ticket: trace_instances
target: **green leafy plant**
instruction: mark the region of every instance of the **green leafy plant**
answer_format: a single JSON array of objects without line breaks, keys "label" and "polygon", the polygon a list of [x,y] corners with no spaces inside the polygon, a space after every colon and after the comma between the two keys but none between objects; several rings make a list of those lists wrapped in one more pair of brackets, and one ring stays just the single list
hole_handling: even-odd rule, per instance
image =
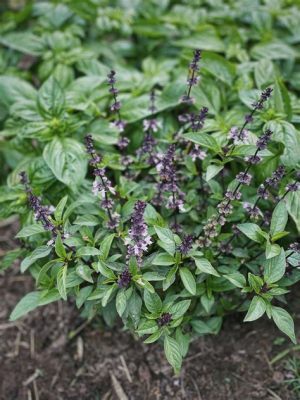
[{"label": "green leafy plant", "polygon": [[[197,336],[218,333],[227,313],[244,312],[246,322],[255,320],[266,314],[292,341],[296,341],[292,317],[287,310],[285,296],[300,277],[299,268],[299,185],[299,108],[295,95],[288,90],[281,75],[281,69],[293,76],[297,72],[291,60],[296,57],[293,47],[275,40],[254,46],[246,54],[247,42],[237,31],[226,22],[226,35],[233,42],[226,47],[216,28],[207,24],[198,27],[193,18],[193,7],[177,5],[170,8],[151,0],[131,13],[120,7],[108,8],[98,17],[100,1],[74,2],[59,5],[43,3],[33,5],[35,23],[23,32],[15,31],[15,25],[4,27],[3,52],[15,54],[3,67],[5,75],[0,78],[3,169],[9,173],[0,195],[1,217],[19,214],[22,227],[17,237],[22,245],[2,258],[1,269],[7,269],[15,259],[21,258],[21,272],[29,271],[36,282],[36,290],[26,295],[16,306],[11,315],[13,321],[38,307],[60,299],[73,299],[84,318],[99,316],[110,326],[121,319],[125,327],[148,343],[162,342],[169,362],[177,373],[192,341]],[[36,57],[24,77],[14,66],[21,51]],[[115,38],[111,51],[102,45],[96,50],[97,37],[109,34]],[[254,26],[248,29],[249,41],[263,28],[261,20],[253,14]],[[277,55],[289,54],[290,68],[284,67]],[[129,37],[133,34],[142,36],[136,49]],[[117,42],[120,35],[125,35],[129,49]],[[190,48],[195,48],[186,79],[186,65],[191,54]],[[260,14],[272,25],[266,9],[259,9]],[[160,42],[172,36],[170,49]],[[158,47],[157,58],[148,57],[152,49]],[[215,9],[222,9],[224,20],[228,17],[223,6],[216,4]],[[131,60],[139,55],[140,69]],[[169,50],[178,55],[178,61],[169,55]],[[127,12],[125,25],[118,23]],[[32,85],[32,78],[38,79],[37,88]],[[292,33],[281,24],[286,36]],[[276,61],[265,60],[261,53]]]}]

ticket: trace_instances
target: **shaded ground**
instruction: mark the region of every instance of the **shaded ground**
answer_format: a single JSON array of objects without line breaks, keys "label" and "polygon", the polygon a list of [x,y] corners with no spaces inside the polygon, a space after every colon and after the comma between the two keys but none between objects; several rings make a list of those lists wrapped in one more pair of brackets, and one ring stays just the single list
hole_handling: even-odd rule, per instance
[{"label": "shaded ground", "polygon": [[[158,345],[147,346],[135,340],[129,333],[117,331],[103,331],[99,323],[94,322],[86,326],[78,316],[78,312],[72,304],[59,302],[37,310],[21,321],[13,324],[7,322],[9,314],[20,297],[32,289],[32,277],[20,275],[17,267],[0,276],[0,296],[1,300],[0,317],[0,400],[55,400],[80,399],[87,400],[138,399],[158,399],[243,400],[262,399],[293,400],[298,398],[282,384],[287,374],[282,365],[271,366],[268,361],[289,344],[278,346],[273,342],[280,335],[271,322],[263,320],[250,324],[241,324],[237,317],[227,319],[221,334],[216,337],[201,338],[192,344],[188,357],[185,362],[180,378],[173,377],[170,369],[164,358],[163,352]],[[9,240],[4,240],[7,232],[0,235],[2,247],[10,246]],[[300,312],[298,304],[297,326],[300,333]],[[69,333],[78,330],[73,339],[69,339]]]}]

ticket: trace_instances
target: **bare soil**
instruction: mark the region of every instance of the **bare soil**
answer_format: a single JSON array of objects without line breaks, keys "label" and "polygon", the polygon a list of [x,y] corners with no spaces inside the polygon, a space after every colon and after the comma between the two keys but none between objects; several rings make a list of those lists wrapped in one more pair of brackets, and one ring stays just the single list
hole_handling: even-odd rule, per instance
[{"label": "bare soil", "polygon": [[[283,383],[288,374],[281,362],[270,366],[270,361],[276,354],[291,345],[286,341],[279,346],[273,342],[281,335],[269,320],[263,319],[251,324],[243,324],[240,316],[236,315],[228,318],[225,322],[221,334],[215,337],[207,336],[194,342],[184,363],[180,377],[174,377],[159,345],[145,345],[134,339],[130,333],[122,332],[121,328],[110,330],[104,329],[100,321],[95,320],[88,324],[79,317],[78,311],[72,303],[58,302],[36,310],[20,321],[8,324],[8,317],[15,304],[24,294],[33,289],[33,279],[29,276],[20,274],[17,265],[0,276],[0,296],[1,300],[0,317],[0,400],[66,400],[70,399],[95,400],[144,400],[186,399],[215,400],[248,400],[259,399],[296,400],[297,396]],[[13,245],[13,230],[1,229],[0,236],[2,251]],[[296,288],[291,309],[295,312],[297,331],[300,332],[300,321],[299,296]],[[71,340],[70,332],[76,335]]]}]

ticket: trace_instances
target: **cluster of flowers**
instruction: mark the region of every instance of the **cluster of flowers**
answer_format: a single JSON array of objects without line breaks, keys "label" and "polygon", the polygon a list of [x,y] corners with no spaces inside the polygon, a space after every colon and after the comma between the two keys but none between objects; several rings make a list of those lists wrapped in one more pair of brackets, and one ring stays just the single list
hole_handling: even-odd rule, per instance
[{"label": "cluster of flowers", "polygon": [[153,133],[157,132],[161,126],[159,122],[153,115],[156,111],[155,100],[155,93],[153,89],[150,94],[150,103],[149,110],[151,113],[151,118],[143,121],[143,125],[145,136],[143,142],[141,146],[136,153],[139,158],[146,157],[146,163],[151,166],[155,166],[159,160],[155,152],[155,147],[157,143],[153,135]]},{"label": "cluster of flowers", "polygon": [[193,104],[194,102],[194,98],[190,96],[193,85],[194,87],[199,81],[199,76],[197,76],[197,74],[199,70],[199,64],[201,57],[201,52],[199,49],[195,49],[197,50],[194,50],[194,56],[190,64],[189,65],[189,72],[187,80],[187,86],[188,84],[187,92],[182,96],[181,101],[182,103]]},{"label": "cluster of flowers", "polygon": [[[211,240],[219,235],[218,234],[219,226],[223,226],[226,222],[227,218],[233,211],[232,201],[241,199],[241,193],[239,189],[243,185],[249,186],[253,176],[248,172],[252,165],[256,165],[262,158],[258,156],[258,152],[266,148],[271,139],[272,131],[266,130],[263,134],[257,141],[255,155],[246,157],[245,160],[248,164],[246,170],[237,174],[236,177],[238,184],[233,191],[229,190],[226,191],[224,198],[217,206],[218,210],[218,216],[214,216],[208,220],[203,229],[205,235],[199,237],[198,240],[200,247],[207,247],[211,244]],[[255,204],[253,209],[246,203],[244,207],[249,212],[251,212],[252,216],[256,216],[259,211]]]},{"label": "cluster of flowers", "polygon": [[180,189],[177,182],[178,180],[176,171],[175,158],[175,152],[176,148],[174,144],[173,144],[168,147],[167,151],[161,160],[156,166],[159,176],[160,180],[157,184],[157,193],[152,201],[154,205],[161,205],[163,201],[164,196],[164,192],[171,193],[168,197],[166,205],[166,208],[174,210],[183,210],[184,202],[184,193]]},{"label": "cluster of flowers", "polygon": [[[121,118],[120,110],[121,108],[121,103],[118,99],[118,95],[119,91],[118,90],[115,86],[116,80],[116,72],[112,69],[107,76],[107,82],[110,87],[109,92],[112,94],[113,98],[113,102],[110,108],[111,111],[116,113],[117,114],[117,118],[116,120],[112,122],[112,125],[116,127],[121,133],[124,132],[124,131],[126,124]],[[117,145],[121,151],[128,147],[129,141],[128,137],[121,136],[117,144]]]},{"label": "cluster of flowers", "polygon": [[275,189],[277,188],[285,173],[285,168],[281,165],[272,173],[271,177],[267,178],[258,188],[257,193],[258,197],[254,205],[250,204],[251,203],[245,202],[243,204],[243,208],[247,211],[249,219],[250,218],[256,219],[260,216],[262,216],[261,210],[259,209],[257,205],[260,200],[260,199],[267,200],[269,197],[269,190],[268,192],[269,187],[271,187]]},{"label": "cluster of flowers", "polygon": [[236,127],[231,128],[229,136],[229,138],[233,140],[234,145],[231,149],[231,152],[232,151],[235,145],[243,143],[245,143],[248,138],[248,130],[245,129],[247,125],[253,121],[253,117],[256,111],[258,110],[262,110],[266,101],[269,99],[272,93],[273,89],[271,88],[266,88],[266,89],[262,91],[261,95],[258,101],[253,103],[252,106],[253,108],[250,114],[245,115],[245,121],[240,130]]},{"label": "cluster of flowers", "polygon": [[148,232],[148,227],[144,220],[143,215],[146,207],[146,203],[142,201],[138,200],[135,204],[133,213],[131,219],[131,227],[128,232],[129,236],[124,243],[127,245],[127,256],[128,260],[132,255],[136,257],[139,267],[141,266],[142,262],[143,253],[147,251],[149,246],[152,242],[151,237]]},{"label": "cluster of flowers", "polygon": [[100,168],[101,159],[100,155],[95,152],[92,135],[88,134],[85,138],[85,144],[87,153],[91,156],[90,160],[90,164],[93,168],[93,172],[95,177],[93,184],[92,192],[96,196],[100,194],[101,198],[101,205],[106,211],[108,216],[107,227],[113,230],[119,225],[120,214],[113,212],[114,202],[110,195],[116,195],[116,191],[111,182],[106,175],[105,168]]},{"label": "cluster of flowers", "polygon": [[30,207],[33,211],[35,220],[41,223],[44,229],[51,232],[53,237],[57,236],[56,235],[56,228],[49,217],[53,213],[54,209],[53,207],[45,206],[42,205],[40,200],[37,196],[33,194],[31,187],[30,187],[28,178],[25,172],[23,171],[19,173],[20,178],[20,182],[24,185],[27,196],[28,202]]}]

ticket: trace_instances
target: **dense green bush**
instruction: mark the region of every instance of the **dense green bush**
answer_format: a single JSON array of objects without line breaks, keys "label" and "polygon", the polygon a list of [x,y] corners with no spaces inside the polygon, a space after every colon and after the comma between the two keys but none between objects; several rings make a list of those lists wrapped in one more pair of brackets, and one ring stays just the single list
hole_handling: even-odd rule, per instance
[{"label": "dense green bush", "polygon": [[0,217],[5,218],[18,213],[22,224],[18,237],[23,244],[2,258],[1,269],[8,268],[15,259],[21,258],[21,272],[29,271],[35,279],[37,290],[24,297],[12,312],[11,319],[19,318],[36,307],[61,299],[73,298],[84,317],[89,318],[99,315],[111,327],[120,316],[125,326],[139,336],[148,335],[144,342],[163,341],[167,358],[177,372],[191,340],[198,335],[219,333],[224,316],[235,311],[246,312],[245,321],[252,321],[265,314],[295,342],[293,319],[286,310],[285,294],[300,278],[299,270],[300,194],[299,188],[300,134],[297,129],[300,119],[300,104],[297,96],[300,86],[298,19],[300,12],[293,2],[217,1],[172,2],[168,1],[125,1],[113,2],[90,1],[33,2],[19,10],[3,12],[1,25],[0,104],[2,183],[0,198]]}]

